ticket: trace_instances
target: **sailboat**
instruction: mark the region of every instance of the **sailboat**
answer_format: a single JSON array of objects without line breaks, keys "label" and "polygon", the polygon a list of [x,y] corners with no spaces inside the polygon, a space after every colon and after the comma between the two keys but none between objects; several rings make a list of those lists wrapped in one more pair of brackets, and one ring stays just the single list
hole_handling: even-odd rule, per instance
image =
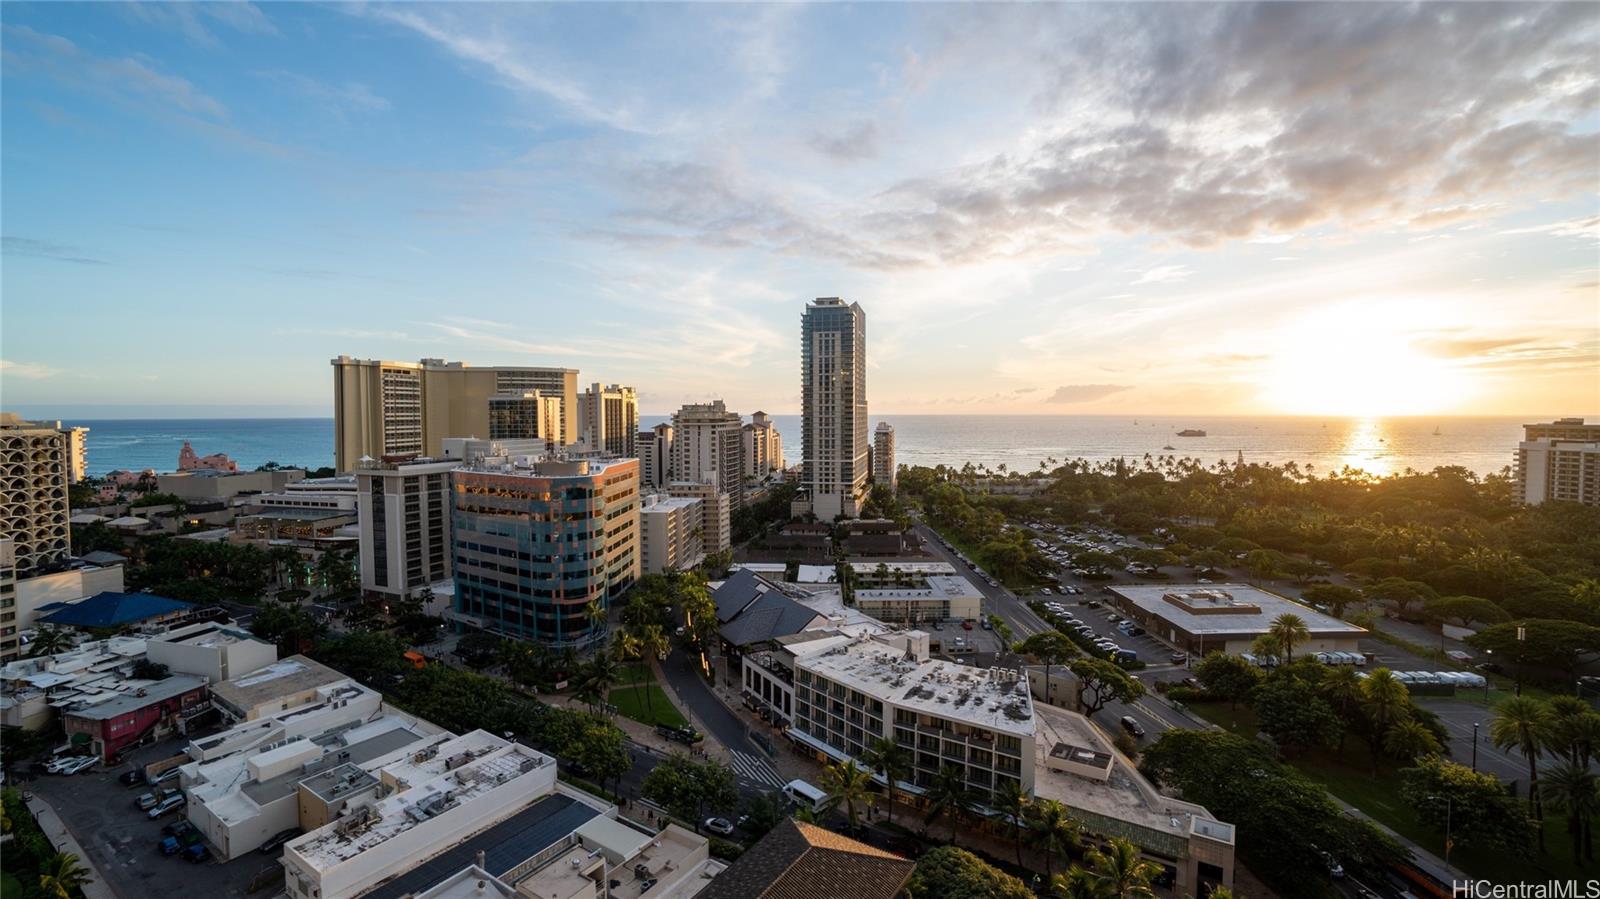
[{"label": "sailboat", "polygon": [[1436,425],[1435,429],[1432,433],[1432,436],[1441,436],[1441,432],[1439,426]]}]

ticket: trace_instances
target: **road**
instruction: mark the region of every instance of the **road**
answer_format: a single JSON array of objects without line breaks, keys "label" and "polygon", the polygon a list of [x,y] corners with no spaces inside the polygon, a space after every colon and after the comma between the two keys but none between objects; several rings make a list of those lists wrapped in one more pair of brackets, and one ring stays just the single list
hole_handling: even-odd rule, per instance
[{"label": "road", "polygon": [[683,703],[706,728],[711,736],[729,750],[731,758],[729,766],[740,780],[763,789],[781,788],[787,781],[765,760],[764,753],[749,737],[749,727],[715,695],[680,647],[675,646],[661,666],[662,674],[679,701]]}]

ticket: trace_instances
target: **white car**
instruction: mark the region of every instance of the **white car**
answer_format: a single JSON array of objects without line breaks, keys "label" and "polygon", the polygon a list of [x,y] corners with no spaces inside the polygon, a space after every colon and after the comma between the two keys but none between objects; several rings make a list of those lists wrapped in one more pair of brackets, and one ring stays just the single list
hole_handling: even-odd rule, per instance
[{"label": "white car", "polygon": [[65,768],[76,764],[86,757],[83,756],[62,756],[50,762],[46,767],[47,773],[54,774],[61,774]]},{"label": "white car", "polygon": [[89,769],[95,766],[99,762],[98,758],[91,756],[78,758],[60,769],[59,773],[63,775],[73,775]]},{"label": "white car", "polygon": [[162,800],[148,811],[147,815],[150,820],[156,820],[172,811],[180,809],[186,802],[186,798],[181,794],[174,794]]}]

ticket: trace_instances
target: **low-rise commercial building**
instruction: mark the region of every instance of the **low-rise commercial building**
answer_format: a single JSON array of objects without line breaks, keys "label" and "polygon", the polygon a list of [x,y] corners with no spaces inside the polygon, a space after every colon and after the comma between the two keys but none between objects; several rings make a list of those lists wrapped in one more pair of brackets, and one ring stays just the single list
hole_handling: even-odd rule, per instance
[{"label": "low-rise commercial building", "polygon": [[643,498],[640,510],[640,550],[643,574],[660,573],[668,569],[685,570],[699,566],[705,559],[704,522],[704,499],[689,497],[675,497],[650,494]]},{"label": "low-rise commercial building", "polygon": [[700,894],[701,899],[791,899],[796,896],[811,899],[893,899],[902,896],[916,866],[916,862],[808,823],[787,818],[742,854]]},{"label": "low-rise commercial building", "polygon": [[884,519],[868,519],[846,522],[844,526],[845,534],[842,544],[846,552],[853,556],[897,556],[906,551],[906,533],[895,521]]},{"label": "low-rise commercial building", "polygon": [[1197,657],[1216,651],[1237,655],[1250,652],[1253,640],[1268,632],[1274,619],[1283,614],[1298,615],[1309,631],[1309,640],[1295,647],[1298,654],[1326,651],[1358,652],[1358,640],[1368,633],[1365,629],[1309,608],[1277,594],[1248,585],[1236,584],[1193,585],[1118,585],[1109,587],[1112,605],[1156,637]]},{"label": "low-rise commercial building", "polygon": [[193,718],[209,709],[206,678],[195,675],[177,674],[155,681],[125,681],[126,690],[117,695],[84,699],[62,709],[62,722],[69,741],[87,743],[92,753],[109,763],[118,758],[123,750],[143,741],[182,731]]},{"label": "low-rise commercial building", "polygon": [[320,692],[325,688],[350,682],[349,677],[304,655],[292,655],[247,674],[216,684],[212,690],[213,700],[228,719],[236,722],[251,721],[319,701]]},{"label": "low-rise commercial building", "polygon": [[870,587],[857,587],[854,592],[855,602],[862,612],[881,621],[915,625],[919,623],[952,620],[976,620],[981,618],[983,595],[966,577],[951,574],[911,577],[902,580],[911,582]]},{"label": "low-rise commercial building", "polygon": [[273,471],[230,472],[202,468],[156,475],[157,492],[171,494],[187,501],[229,500],[242,495],[276,493],[284,491],[289,484],[305,479],[305,471],[298,469],[281,469]]},{"label": "low-rise commercial building", "polygon": [[145,645],[146,657],[150,662],[166,666],[169,671],[199,675],[212,685],[249,674],[274,663],[278,657],[275,645],[257,639],[248,632],[231,624],[202,622],[176,628],[147,637]]},{"label": "low-rise commercial building", "polygon": [[121,562],[99,563],[75,563],[63,570],[18,578],[15,562],[15,539],[0,536],[0,662],[16,659],[27,651],[27,640],[36,624],[40,610],[75,601],[104,592],[119,593],[124,589],[124,566]]},{"label": "low-rise commercial building", "polygon": [[114,698],[127,691],[134,664],[145,656],[146,639],[140,637],[115,636],[110,638],[83,642],[71,649],[51,655],[11,660],[0,667],[0,724],[34,730],[46,727],[55,720],[57,709],[71,705],[77,701],[96,697]]}]

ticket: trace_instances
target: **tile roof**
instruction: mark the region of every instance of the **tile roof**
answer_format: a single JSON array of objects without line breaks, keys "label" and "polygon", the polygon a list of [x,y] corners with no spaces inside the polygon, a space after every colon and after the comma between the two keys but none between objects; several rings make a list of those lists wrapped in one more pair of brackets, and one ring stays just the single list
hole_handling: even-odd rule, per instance
[{"label": "tile roof", "polygon": [[915,862],[816,826],[789,819],[781,823],[747,851],[725,871],[715,877],[697,899],[891,899],[901,894],[914,869]]},{"label": "tile roof", "polygon": [[80,601],[68,604],[40,620],[48,623],[84,627],[113,627],[194,609],[193,604],[147,593],[124,593],[105,591]]}]

